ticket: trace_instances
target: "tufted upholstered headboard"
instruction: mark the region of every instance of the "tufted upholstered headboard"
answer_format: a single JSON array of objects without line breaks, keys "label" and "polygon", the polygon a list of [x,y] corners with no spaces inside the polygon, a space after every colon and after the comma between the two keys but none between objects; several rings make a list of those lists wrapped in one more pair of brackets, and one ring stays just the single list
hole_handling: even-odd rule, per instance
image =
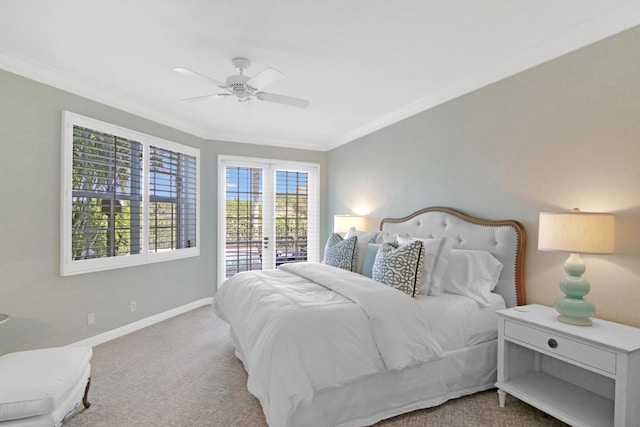
[{"label": "tufted upholstered headboard", "polygon": [[451,208],[443,207],[431,207],[422,209],[403,218],[386,218],[381,221],[380,230],[401,235],[408,235],[421,238],[436,238],[445,237],[454,239],[454,248],[461,249],[473,249],[490,251],[503,265],[503,269],[498,283],[494,291],[503,296],[507,307],[526,304],[526,296],[524,272],[526,239],[526,232],[522,224],[514,220],[487,220],[473,217]]}]

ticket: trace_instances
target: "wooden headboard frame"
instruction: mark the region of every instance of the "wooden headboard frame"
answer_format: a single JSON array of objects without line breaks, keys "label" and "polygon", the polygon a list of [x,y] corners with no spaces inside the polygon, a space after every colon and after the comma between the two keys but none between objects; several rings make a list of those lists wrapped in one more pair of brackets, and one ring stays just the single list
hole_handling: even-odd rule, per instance
[{"label": "wooden headboard frame", "polygon": [[508,307],[526,304],[525,267],[526,232],[522,224],[514,220],[490,220],[477,218],[448,207],[427,207],[402,218],[386,218],[381,221],[380,226],[381,231],[422,238],[437,238],[446,237],[454,240],[453,248],[484,250],[491,252],[504,266],[497,286],[494,291],[502,295]]}]

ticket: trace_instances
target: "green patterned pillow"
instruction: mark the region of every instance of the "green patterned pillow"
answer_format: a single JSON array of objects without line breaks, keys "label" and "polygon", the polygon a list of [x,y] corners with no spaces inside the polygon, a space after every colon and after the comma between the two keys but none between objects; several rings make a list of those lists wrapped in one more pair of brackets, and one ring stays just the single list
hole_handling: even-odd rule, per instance
[{"label": "green patterned pillow", "polygon": [[394,246],[385,243],[381,245],[376,256],[372,272],[372,278],[375,280],[393,287],[407,294],[413,298],[417,297],[419,293],[424,266],[425,250],[423,241],[416,241],[396,249]]},{"label": "green patterned pillow", "polygon": [[329,265],[351,271],[355,270],[357,262],[358,237],[354,236],[345,240],[338,234],[332,233],[327,242],[325,247],[323,263]]}]

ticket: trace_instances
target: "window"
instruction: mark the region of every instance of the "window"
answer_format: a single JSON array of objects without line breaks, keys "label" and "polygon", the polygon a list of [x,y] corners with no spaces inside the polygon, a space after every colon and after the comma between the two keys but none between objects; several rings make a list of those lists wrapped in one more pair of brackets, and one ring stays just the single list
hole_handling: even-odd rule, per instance
[{"label": "window", "polygon": [[189,248],[196,245],[196,157],[151,146],[150,151],[150,182],[149,191],[150,195],[149,226],[150,231],[149,244],[150,250],[157,252],[161,250]]},{"label": "window", "polygon": [[62,164],[61,275],[70,275],[199,255],[199,150],[67,112],[63,112]]},{"label": "window", "polygon": [[218,268],[220,281],[238,272],[252,270],[273,269],[284,262],[318,261],[318,184],[319,166],[315,164],[225,156],[219,156],[219,195],[219,235],[226,237],[219,240],[219,259]]}]

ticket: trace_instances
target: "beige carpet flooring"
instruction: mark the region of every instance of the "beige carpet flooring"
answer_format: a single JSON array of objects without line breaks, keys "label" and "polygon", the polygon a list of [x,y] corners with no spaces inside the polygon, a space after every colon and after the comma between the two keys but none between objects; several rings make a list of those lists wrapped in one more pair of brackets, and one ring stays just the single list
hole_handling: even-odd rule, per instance
[{"label": "beige carpet flooring", "polygon": [[[96,347],[92,361],[92,382],[89,396],[92,403],[91,408],[79,410],[63,424],[69,427],[102,426],[212,426],[267,427],[259,402],[246,389],[247,376],[242,364],[234,355],[227,325],[215,316],[210,306],[205,306]],[[490,390],[450,401],[438,407],[417,411],[383,421],[376,426],[394,427],[453,426],[459,427],[484,426],[564,426],[565,424],[508,395],[506,408],[500,408],[496,391]]]}]

